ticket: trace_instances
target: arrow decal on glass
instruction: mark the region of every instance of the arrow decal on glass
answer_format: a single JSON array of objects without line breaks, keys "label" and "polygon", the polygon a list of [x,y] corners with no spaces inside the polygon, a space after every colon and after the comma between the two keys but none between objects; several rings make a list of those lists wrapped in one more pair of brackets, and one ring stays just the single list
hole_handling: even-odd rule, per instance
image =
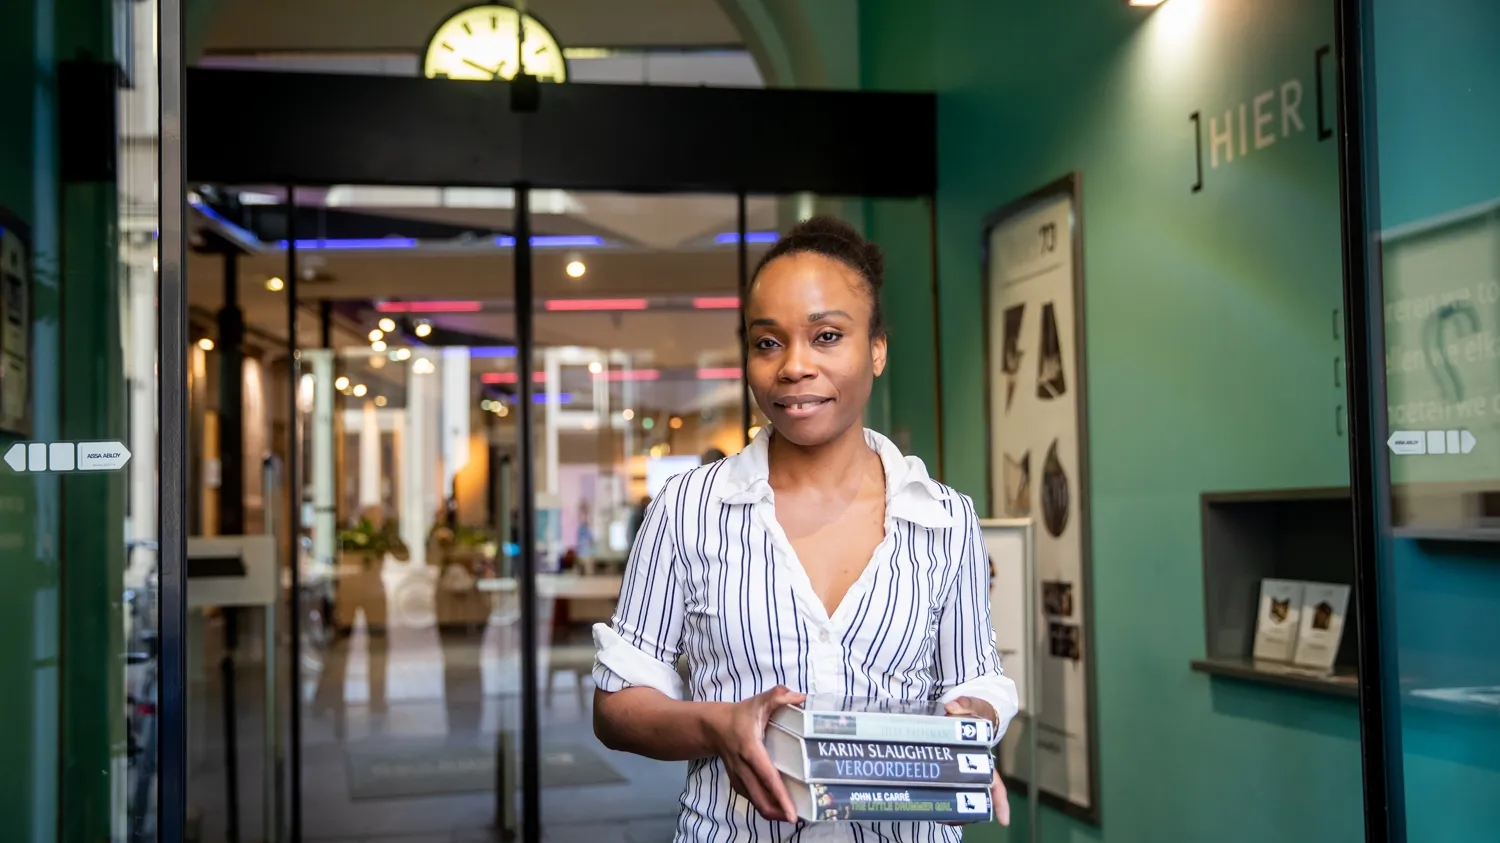
[{"label": "arrow decal on glass", "polygon": [[1456,430],[1401,431],[1394,432],[1387,441],[1388,446],[1395,455],[1452,455],[1467,454],[1473,451],[1477,443],[1475,436],[1466,429]]},{"label": "arrow decal on glass", "polygon": [[6,451],[3,458],[6,465],[17,473],[45,473],[118,471],[128,463],[132,453],[119,441],[96,441],[98,442],[16,443]]}]

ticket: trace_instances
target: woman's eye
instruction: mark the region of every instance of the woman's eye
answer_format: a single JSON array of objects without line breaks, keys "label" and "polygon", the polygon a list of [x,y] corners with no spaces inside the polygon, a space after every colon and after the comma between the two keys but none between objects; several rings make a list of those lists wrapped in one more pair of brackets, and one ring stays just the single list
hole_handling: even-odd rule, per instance
[{"label": "woman's eye", "polygon": [[829,343],[837,342],[842,336],[839,332],[828,330],[830,331],[824,331],[818,334],[817,339],[818,342]]},{"label": "woman's eye", "polygon": [[768,337],[763,337],[755,342],[754,347],[761,350],[768,350],[774,348],[776,344],[774,340]]}]

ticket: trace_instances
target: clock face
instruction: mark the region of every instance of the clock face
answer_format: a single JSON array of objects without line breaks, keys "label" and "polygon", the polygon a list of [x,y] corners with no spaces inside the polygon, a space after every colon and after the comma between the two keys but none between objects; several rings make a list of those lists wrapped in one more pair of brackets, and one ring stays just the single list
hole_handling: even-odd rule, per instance
[{"label": "clock face", "polygon": [[498,5],[480,5],[460,11],[442,24],[428,45],[423,71],[428,78],[443,77],[455,79],[492,81],[512,79],[522,67],[523,58],[525,72],[544,81],[565,82],[566,64],[560,48],[551,34],[531,15],[524,16],[524,37],[518,42],[518,32],[523,18],[514,8]]}]

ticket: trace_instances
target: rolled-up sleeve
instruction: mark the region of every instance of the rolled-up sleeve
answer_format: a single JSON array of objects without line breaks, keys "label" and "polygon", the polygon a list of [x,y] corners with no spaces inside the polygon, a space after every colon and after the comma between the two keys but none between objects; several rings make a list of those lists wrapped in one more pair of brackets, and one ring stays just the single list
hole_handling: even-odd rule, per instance
[{"label": "rolled-up sleeve", "polygon": [[957,549],[959,568],[957,579],[943,607],[939,623],[937,658],[940,700],[945,703],[964,696],[983,700],[991,705],[998,717],[993,742],[998,743],[1019,708],[1015,683],[1003,673],[996,646],[989,594],[989,565],[981,528],[971,500],[961,496],[960,528],[963,534]]},{"label": "rolled-up sleeve", "polygon": [[592,678],[597,688],[610,693],[629,687],[651,687],[674,699],[684,698],[683,682],[675,666],[679,655],[683,616],[683,593],[672,528],[671,507],[677,482],[672,482],[651,502],[627,562],[617,607],[610,624],[596,624],[593,628],[596,655]]}]

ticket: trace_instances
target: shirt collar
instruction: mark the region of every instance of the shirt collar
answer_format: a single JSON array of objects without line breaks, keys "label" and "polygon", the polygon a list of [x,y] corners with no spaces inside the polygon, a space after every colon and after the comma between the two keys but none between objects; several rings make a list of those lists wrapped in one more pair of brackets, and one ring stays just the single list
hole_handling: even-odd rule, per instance
[{"label": "shirt collar", "polygon": [[[867,443],[880,457],[885,472],[887,513],[891,516],[931,529],[951,529],[956,523],[948,505],[952,492],[930,478],[922,461],[914,456],[904,456],[893,442],[879,433],[867,428],[864,432]],[[772,436],[772,429],[766,425],[742,452],[727,458],[714,481],[713,497],[728,505],[754,504],[774,499],[769,480],[769,446]]]}]

